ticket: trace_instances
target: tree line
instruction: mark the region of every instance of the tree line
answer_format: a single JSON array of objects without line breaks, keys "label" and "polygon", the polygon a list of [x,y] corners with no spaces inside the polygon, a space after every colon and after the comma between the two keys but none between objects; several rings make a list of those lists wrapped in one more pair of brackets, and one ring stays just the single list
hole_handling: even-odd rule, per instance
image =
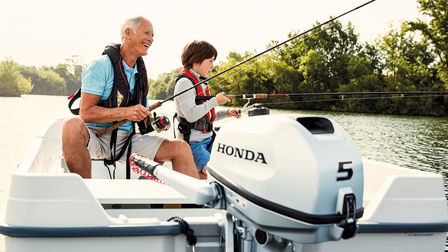
[{"label": "tree line", "polygon": [[0,63],[0,96],[19,96],[23,94],[54,95],[71,95],[78,89],[81,87],[81,72],[85,66],[80,63],[78,56],[73,56],[64,62],[54,67],[45,66],[38,68],[31,66],[20,65],[11,59],[7,59],[1,62]]},{"label": "tree line", "polygon": [[[448,91],[448,44],[447,25],[448,21],[447,0],[418,0],[420,12],[425,16],[425,20],[409,21],[402,22],[398,28],[391,27],[388,32],[372,42],[360,42],[354,26],[350,23],[345,26],[338,21],[324,27],[318,28],[307,34],[255,59],[251,62],[211,80],[209,85],[214,93],[224,91],[228,94],[268,93],[272,94],[291,93],[341,92],[404,91]],[[398,96],[380,97],[367,96],[339,97],[329,96],[296,98],[273,98],[257,100],[256,102],[267,104],[272,108],[303,110],[317,110],[416,115],[448,116],[448,96],[420,96],[416,97]],[[150,96],[154,99],[165,99],[173,94],[177,69],[164,74],[151,83]],[[209,76],[220,72],[252,56],[256,52],[230,52],[225,62],[220,63]],[[230,106],[242,106],[246,100],[233,100]],[[299,34],[299,30],[288,34],[289,38]],[[279,41],[272,41],[267,47],[273,47]]]},{"label": "tree line", "polygon": [[[214,94],[223,91],[230,94],[268,93],[272,94],[287,93],[346,92],[399,91],[448,91],[448,38],[447,31],[448,15],[446,7],[448,0],[418,0],[419,10],[426,19],[402,22],[399,27],[391,27],[389,31],[372,42],[360,42],[359,36],[351,22],[344,26],[339,20],[317,29],[282,46],[212,80],[209,84]],[[417,115],[448,116],[448,96],[388,97],[379,97],[357,96],[343,98],[331,96],[294,98],[273,98],[257,100],[258,103],[268,104],[270,108],[305,110],[318,110]],[[39,68],[19,65],[10,59],[0,62],[0,96],[18,96],[22,94],[71,95],[81,86],[81,72],[85,66],[80,64],[76,55],[64,63],[53,67],[43,67]],[[165,99],[173,94],[178,68],[158,76],[156,80],[150,80],[149,95],[151,99]],[[210,75],[218,73],[252,56],[255,52],[230,52],[225,62],[220,62]],[[241,100],[233,100],[230,106],[241,106],[247,101]],[[289,34],[289,39],[301,31],[294,31]],[[279,41],[272,41],[266,46],[270,48]]]}]

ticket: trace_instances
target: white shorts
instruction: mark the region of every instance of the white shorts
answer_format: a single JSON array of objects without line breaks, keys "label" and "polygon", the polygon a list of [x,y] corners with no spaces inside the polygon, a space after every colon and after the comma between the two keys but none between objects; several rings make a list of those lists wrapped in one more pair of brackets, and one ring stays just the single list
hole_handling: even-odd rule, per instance
[{"label": "white shorts", "polygon": [[[105,129],[100,127],[87,126],[90,138],[87,148],[90,154],[92,159],[110,159],[111,155],[110,147],[110,143],[111,133],[107,133],[99,137],[95,133]],[[135,134],[132,138],[132,148],[131,152],[140,154],[145,156],[152,160],[154,160],[160,146],[165,139],[157,136],[151,135],[147,135]],[[119,154],[122,147],[125,143],[127,138],[130,134],[129,132],[118,130],[117,134],[116,151],[116,155]],[[125,161],[126,159],[127,149],[119,160]]]}]

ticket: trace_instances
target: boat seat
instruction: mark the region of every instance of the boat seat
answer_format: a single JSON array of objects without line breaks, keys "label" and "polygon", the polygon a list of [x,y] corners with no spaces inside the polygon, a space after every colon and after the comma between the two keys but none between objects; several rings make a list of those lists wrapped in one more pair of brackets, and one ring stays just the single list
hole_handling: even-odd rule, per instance
[{"label": "boat seat", "polygon": [[180,204],[194,204],[192,200],[187,198],[182,194],[168,185],[150,180],[132,180],[118,179],[114,180],[106,179],[85,179],[84,182],[98,201],[102,204]]}]

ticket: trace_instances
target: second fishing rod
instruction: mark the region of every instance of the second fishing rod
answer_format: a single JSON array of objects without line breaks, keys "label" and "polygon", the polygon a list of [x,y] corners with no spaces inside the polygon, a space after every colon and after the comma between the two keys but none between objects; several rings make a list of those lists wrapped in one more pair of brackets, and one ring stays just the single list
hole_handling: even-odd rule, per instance
[{"label": "second fishing rod", "polygon": [[[296,93],[274,94],[263,93],[253,94],[229,94],[225,96],[231,99],[262,99],[274,97],[294,97],[317,96],[354,96],[383,95],[447,95],[448,91],[371,91],[367,92],[331,92],[309,93]],[[208,100],[215,96],[198,96],[194,99],[197,101]]]},{"label": "second fishing rod", "polygon": [[[308,33],[319,28],[340,18],[348,14],[369,4],[376,0],[371,0],[367,2],[345,12],[318,25],[311,28],[284,41],[273,46],[247,59],[240,62],[229,68],[228,68],[217,74],[201,81],[189,88],[181,92],[171,96],[162,101],[159,101],[149,106],[148,110],[151,111],[159,107],[164,103],[175,98],[176,97],[186,92],[219,76],[227,72],[256,58],[283,45]],[[100,136],[109,132],[130,121],[126,119],[115,124],[97,133],[97,136]]]}]

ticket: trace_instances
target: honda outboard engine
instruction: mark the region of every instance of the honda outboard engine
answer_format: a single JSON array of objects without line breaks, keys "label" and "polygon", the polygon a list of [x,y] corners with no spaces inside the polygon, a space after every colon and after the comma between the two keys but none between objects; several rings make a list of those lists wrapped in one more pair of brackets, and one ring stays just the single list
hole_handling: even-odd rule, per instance
[{"label": "honda outboard engine", "polygon": [[361,158],[352,141],[345,131],[333,121],[320,117],[309,117],[272,115],[248,117],[232,121],[222,126],[214,142],[210,160],[207,166],[210,180],[214,181],[223,188],[226,211],[237,218],[239,224],[238,229],[243,240],[249,235],[261,246],[283,246],[287,240],[299,243],[313,243],[352,237],[356,231],[356,219],[362,217],[363,173]]}]

